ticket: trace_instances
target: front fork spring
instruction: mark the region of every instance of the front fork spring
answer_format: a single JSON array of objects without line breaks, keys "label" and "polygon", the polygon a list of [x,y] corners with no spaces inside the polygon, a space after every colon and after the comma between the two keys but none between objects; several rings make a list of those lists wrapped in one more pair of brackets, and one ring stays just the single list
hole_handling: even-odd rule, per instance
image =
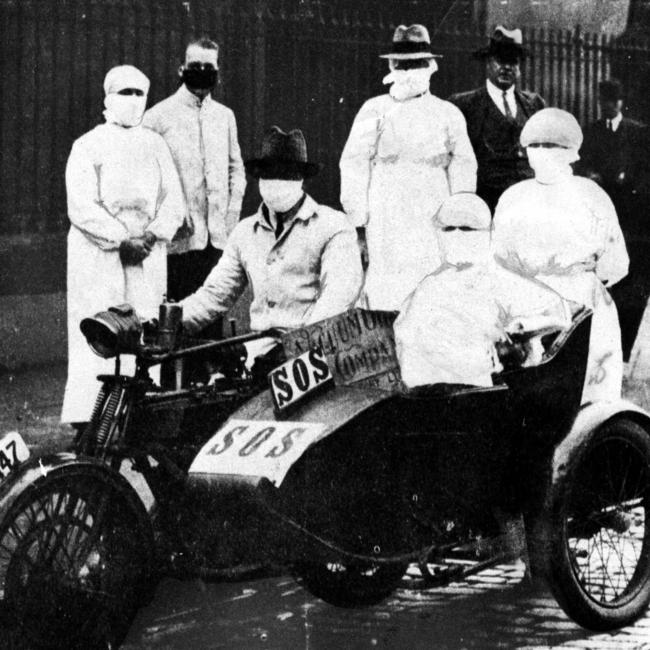
[{"label": "front fork spring", "polygon": [[123,387],[116,384],[112,388],[109,396],[98,427],[96,437],[97,448],[100,449],[104,446],[108,438],[111,427],[113,425],[115,416],[122,398],[124,391]]}]

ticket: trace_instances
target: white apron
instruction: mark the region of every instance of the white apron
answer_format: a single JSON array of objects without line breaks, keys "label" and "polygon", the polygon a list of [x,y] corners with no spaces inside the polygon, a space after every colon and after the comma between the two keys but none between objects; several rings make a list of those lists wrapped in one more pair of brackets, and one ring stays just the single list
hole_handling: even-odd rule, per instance
[{"label": "white apron", "polygon": [[615,304],[607,290],[592,271],[571,275],[537,275],[538,279],[554,289],[565,298],[586,306],[593,310],[589,349],[582,401],[583,403],[600,400],[611,400],[620,397],[623,374],[623,366],[620,325]]}]

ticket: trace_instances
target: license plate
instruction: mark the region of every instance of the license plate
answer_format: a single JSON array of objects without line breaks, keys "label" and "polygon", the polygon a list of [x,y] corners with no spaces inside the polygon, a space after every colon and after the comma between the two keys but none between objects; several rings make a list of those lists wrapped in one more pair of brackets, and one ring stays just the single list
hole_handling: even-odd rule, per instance
[{"label": "license plate", "polygon": [[5,477],[21,463],[28,459],[30,455],[29,449],[18,432],[9,432],[0,439],[0,476]]},{"label": "license plate", "polygon": [[308,351],[284,363],[269,374],[269,380],[271,392],[275,406],[278,411],[283,411],[308,394],[332,380],[332,375],[323,352],[320,348],[313,348]]}]

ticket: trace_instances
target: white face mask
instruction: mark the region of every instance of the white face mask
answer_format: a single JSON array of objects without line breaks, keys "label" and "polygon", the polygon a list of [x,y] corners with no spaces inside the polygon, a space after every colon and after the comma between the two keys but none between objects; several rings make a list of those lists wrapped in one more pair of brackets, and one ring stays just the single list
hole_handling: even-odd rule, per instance
[{"label": "white face mask", "polygon": [[133,127],[139,125],[142,120],[146,105],[146,96],[128,95],[122,95],[115,93],[110,93],[105,97],[104,102],[106,109],[104,113],[106,121],[112,123],[125,127]]},{"label": "white face mask", "polygon": [[489,258],[490,248],[490,232],[485,230],[473,231],[465,231],[457,230],[449,231],[439,230],[438,234],[441,256],[443,260],[452,265],[471,264],[473,265],[485,263]]},{"label": "white face mask", "polygon": [[284,213],[291,209],[298,201],[302,197],[303,191],[303,180],[259,179],[259,192],[266,206],[274,212]]},{"label": "white face mask", "polygon": [[389,93],[396,100],[401,101],[421,94],[429,90],[430,78],[437,68],[437,65],[433,59],[429,67],[412,69],[408,70],[395,69],[383,78],[383,84],[392,84]]},{"label": "white face mask", "polygon": [[526,147],[529,164],[535,173],[535,177],[540,183],[547,184],[553,184],[558,182],[573,174],[570,164],[579,158],[575,150],[556,147],[549,148],[541,147]]}]

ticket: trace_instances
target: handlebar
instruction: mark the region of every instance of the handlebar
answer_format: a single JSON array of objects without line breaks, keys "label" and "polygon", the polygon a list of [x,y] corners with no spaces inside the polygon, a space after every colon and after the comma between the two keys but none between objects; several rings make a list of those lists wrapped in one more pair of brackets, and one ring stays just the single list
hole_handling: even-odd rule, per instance
[{"label": "handlebar", "polygon": [[253,332],[215,341],[212,341],[181,349],[158,353],[153,346],[141,345],[138,350],[138,355],[139,360],[144,362],[148,365],[155,365],[162,362],[177,359],[220,348],[244,343],[266,337],[279,338],[282,333],[279,329],[271,328],[260,332]]}]

